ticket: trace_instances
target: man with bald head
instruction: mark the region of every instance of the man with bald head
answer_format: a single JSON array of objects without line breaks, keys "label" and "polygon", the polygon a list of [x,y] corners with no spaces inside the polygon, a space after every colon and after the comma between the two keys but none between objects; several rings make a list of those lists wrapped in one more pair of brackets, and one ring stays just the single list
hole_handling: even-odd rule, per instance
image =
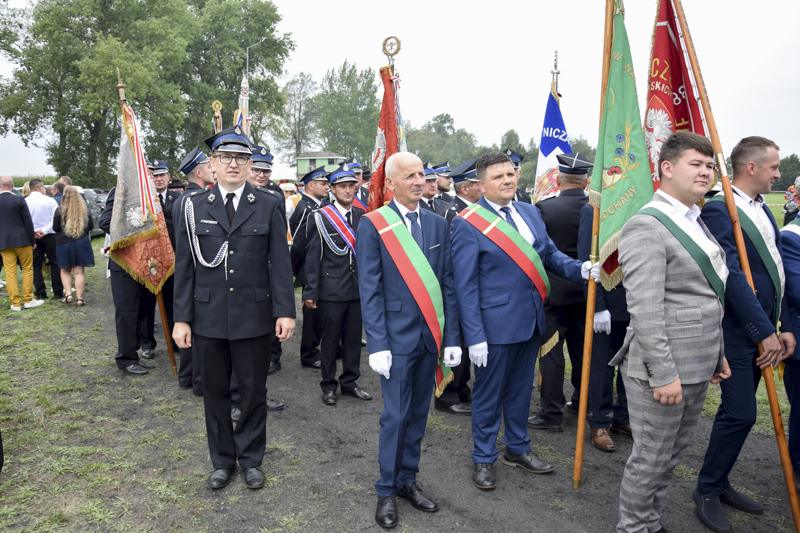
[{"label": "man with bald head", "polygon": [[359,223],[355,249],[359,264],[359,286],[364,329],[367,336],[370,367],[380,374],[384,408],[380,418],[379,459],[381,478],[375,485],[378,497],[375,519],[382,528],[394,528],[397,524],[396,496],[409,499],[413,507],[424,512],[436,512],[440,507],[422,491],[416,480],[420,456],[420,443],[424,433],[439,353],[443,352],[446,366],[457,366],[461,359],[460,339],[448,226],[444,218],[420,207],[425,178],[422,162],[413,153],[401,152],[391,156],[385,164],[386,187],[395,194],[389,204],[362,217]]},{"label": "man with bald head", "polygon": [[[28,308],[41,305],[44,301],[34,299],[33,286],[33,259],[32,252],[36,242],[35,234],[31,215],[26,202],[22,196],[15,195],[12,191],[14,185],[12,177],[2,176],[0,180],[0,253],[6,273],[7,291],[12,302],[11,311],[21,311],[23,307]],[[23,275],[23,292],[20,296],[16,275],[18,260],[22,267]]]}]

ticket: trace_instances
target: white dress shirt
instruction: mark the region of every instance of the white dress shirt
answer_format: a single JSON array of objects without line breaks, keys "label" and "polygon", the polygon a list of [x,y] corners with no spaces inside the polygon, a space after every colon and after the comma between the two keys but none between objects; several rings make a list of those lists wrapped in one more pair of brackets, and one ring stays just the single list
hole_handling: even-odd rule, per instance
[{"label": "white dress shirt", "polygon": [[45,235],[55,233],[52,227],[54,214],[58,206],[57,202],[52,198],[48,197],[37,191],[33,191],[25,199],[29,209],[33,223],[34,231],[42,231]]},{"label": "white dress shirt", "polygon": [[[513,205],[512,201],[505,207],[509,207],[512,220],[514,221],[520,234],[529,244],[533,245],[535,241],[535,237],[525,221]],[[505,220],[505,213],[501,210],[503,206],[486,199],[487,203]]]},{"label": "white dress shirt", "polygon": [[[411,231],[410,220],[405,215],[411,211],[395,200],[394,201],[395,205],[397,206],[400,212],[401,218],[405,224],[410,233]],[[420,231],[422,234],[420,215],[420,211],[419,202],[413,212],[417,213],[417,222],[420,227]]]},{"label": "white dress shirt", "polygon": [[760,217],[768,229],[773,242],[775,239],[775,231],[771,220],[763,208],[765,203],[764,198],[761,194],[754,200],[747,194],[736,186],[732,186],[733,189],[738,192],[739,196],[748,202],[745,210],[751,218]]},{"label": "white dress shirt", "polygon": [[[339,202],[334,202],[334,205],[338,211],[342,214],[342,215],[347,221],[346,214],[352,212],[351,208],[352,204],[345,209]],[[352,214],[351,216],[351,223],[352,221]]]},{"label": "white dress shirt", "polygon": [[243,185],[234,191],[228,191],[220,185],[220,191],[223,195],[223,199],[226,205],[227,203],[227,194],[231,193],[231,192],[235,194],[235,197],[231,200],[233,200],[234,210],[238,209],[239,202],[243,193],[245,187],[245,183]]},{"label": "white dress shirt", "polygon": [[664,191],[660,189],[656,193],[671,203],[686,219],[700,230],[701,234],[709,240],[705,231],[698,220],[700,216],[701,212],[700,208],[694,203],[690,208],[675,198]]}]

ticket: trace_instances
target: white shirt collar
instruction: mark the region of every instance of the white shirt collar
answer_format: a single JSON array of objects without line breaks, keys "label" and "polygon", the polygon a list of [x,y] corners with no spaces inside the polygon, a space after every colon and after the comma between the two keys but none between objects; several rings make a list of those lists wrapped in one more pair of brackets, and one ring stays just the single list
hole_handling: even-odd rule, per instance
[{"label": "white shirt collar", "polygon": [[229,191],[220,185],[220,192],[223,196],[223,198],[227,198],[227,194],[231,192],[235,193],[235,201],[238,205],[238,202],[241,198],[244,189],[247,182],[245,182],[237,189],[233,191]]},{"label": "white shirt collar", "polygon": [[513,205],[513,201],[511,202],[506,206],[502,206],[491,201],[484,197],[485,198],[487,203],[498,213],[503,213],[503,211],[501,211],[502,207],[508,207],[510,208],[512,213],[516,212],[516,210]]},{"label": "white shirt collar", "polygon": [[[410,212],[410,210],[395,200],[393,200],[395,204],[398,208],[403,219],[403,220],[407,220],[405,215]],[[414,211],[418,216],[417,221],[420,221],[419,217],[420,211],[419,202],[418,202]]]},{"label": "white shirt collar", "polygon": [[471,202],[467,199],[459,195],[456,195],[456,197],[460,199],[467,205],[471,205],[475,202]]},{"label": "white shirt collar", "polygon": [[755,200],[742,190],[734,185],[732,185],[732,189],[738,192],[741,197],[746,200],[748,204],[752,207],[756,208],[760,208],[764,203],[764,198],[762,195],[758,195]]},{"label": "white shirt collar", "polygon": [[696,222],[702,212],[697,205],[692,205],[691,208],[687,206],[672,196],[661,189],[660,188],[657,192],[665,199],[671,203],[683,216],[694,222]]},{"label": "white shirt collar", "polygon": [[352,204],[346,209],[339,202],[335,201],[333,203],[334,205],[340,213],[344,216],[348,213],[351,212]]}]

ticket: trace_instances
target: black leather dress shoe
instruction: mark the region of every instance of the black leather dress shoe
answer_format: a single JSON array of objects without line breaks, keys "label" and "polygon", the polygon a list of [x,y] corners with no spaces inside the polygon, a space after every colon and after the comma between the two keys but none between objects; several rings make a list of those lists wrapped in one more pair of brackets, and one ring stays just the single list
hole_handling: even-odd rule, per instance
[{"label": "black leather dress shoe", "polygon": [[281,369],[281,364],[280,362],[276,362],[270,361],[268,371],[268,375],[271,375],[275,373]]},{"label": "black leather dress shoe", "polygon": [[330,390],[324,392],[322,398],[323,403],[327,405],[336,405],[337,401],[337,398],[335,392]]},{"label": "black leather dress shoe", "polygon": [[533,429],[544,430],[554,432],[563,432],[563,424],[556,424],[547,422],[537,416],[533,416],[528,419],[528,427]]},{"label": "black leather dress shoe", "polygon": [[371,394],[367,393],[361,389],[357,386],[353,389],[348,391],[344,391],[344,395],[345,394],[356,397],[361,400],[370,400],[374,397]]},{"label": "black leather dress shoe", "polygon": [[541,460],[531,451],[519,454],[504,453],[503,458],[503,463],[509,466],[520,467],[529,472],[533,473],[542,474],[552,472],[555,467],[553,465]]},{"label": "black leather dress shoe", "polygon": [[398,520],[396,497],[378,497],[375,520],[378,525],[386,529],[390,529],[396,527]]},{"label": "black leather dress shoe", "polygon": [[414,508],[424,512],[435,512],[439,510],[439,506],[424,493],[416,481],[415,482],[402,487],[398,493],[398,496],[408,499]]},{"label": "black leather dress shoe", "polygon": [[441,411],[456,415],[462,415],[471,416],[471,406],[467,404],[461,403],[453,405],[439,406],[435,406],[435,409]]},{"label": "black leather dress shoe", "polygon": [[263,487],[265,479],[264,473],[260,467],[253,467],[249,468],[245,468],[244,472],[245,483],[248,489],[259,489]]},{"label": "black leather dress shoe", "polygon": [[279,411],[284,409],[285,405],[284,403],[278,400],[274,400],[267,398],[266,401],[266,405],[267,411]]},{"label": "black leather dress shoe", "polygon": [[318,360],[313,363],[307,365],[305,364],[301,365],[305,368],[309,368],[319,370],[321,369],[321,361]]},{"label": "black leather dress shoe", "polygon": [[733,531],[725,513],[721,506],[720,497],[709,494],[703,494],[695,487],[693,498],[697,506],[698,517],[703,524],[709,528],[720,533],[727,533]]},{"label": "black leather dress shoe", "polygon": [[496,488],[496,482],[493,471],[493,463],[474,463],[473,482],[477,488],[484,490],[488,490]]},{"label": "black leather dress shoe", "polygon": [[235,422],[239,421],[241,415],[241,411],[239,407],[232,407],[231,410],[231,420]]},{"label": "black leather dress shoe", "polygon": [[123,368],[124,372],[131,375],[139,375],[148,374],[148,370],[140,365],[138,364],[133,364]]},{"label": "black leather dress shoe", "polygon": [[228,485],[232,479],[235,469],[234,467],[226,469],[220,469],[214,470],[211,474],[209,478],[209,488],[216,490],[224,487]]},{"label": "black leather dress shoe", "polygon": [[152,359],[154,356],[154,351],[151,349],[144,349],[143,351],[142,349],[141,357],[145,358],[146,359]]},{"label": "black leather dress shoe", "polygon": [[193,387],[191,383],[187,384],[179,384],[179,388],[183,390],[188,390],[193,388]]},{"label": "black leather dress shoe", "polygon": [[731,487],[726,487],[720,495],[720,501],[723,503],[750,514],[761,515],[764,511],[764,506],[748,497],[739,493]]},{"label": "black leather dress shoe", "polygon": [[137,363],[137,364],[143,368],[148,369],[152,369],[156,367],[155,363],[149,361],[141,360]]}]

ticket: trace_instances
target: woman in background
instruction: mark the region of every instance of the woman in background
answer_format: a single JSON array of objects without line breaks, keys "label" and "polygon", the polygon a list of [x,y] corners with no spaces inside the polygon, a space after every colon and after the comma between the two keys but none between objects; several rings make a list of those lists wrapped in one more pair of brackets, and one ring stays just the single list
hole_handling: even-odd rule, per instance
[{"label": "woman in background", "polygon": [[64,191],[61,206],[54,212],[53,230],[58,232],[56,252],[56,259],[61,270],[61,277],[66,297],[62,298],[62,303],[68,304],[72,302],[71,288],[73,276],[75,281],[76,297],[76,305],[80,307],[84,305],[83,297],[85,286],[84,267],[94,266],[94,256],[89,235],[94,226],[86,202],[80,195],[77,189],[71,186],[67,186]]},{"label": "woman in background", "polygon": [[30,182],[28,181],[23,184],[22,193],[23,198],[24,197],[28,197],[29,196],[31,192],[30,187]]}]

